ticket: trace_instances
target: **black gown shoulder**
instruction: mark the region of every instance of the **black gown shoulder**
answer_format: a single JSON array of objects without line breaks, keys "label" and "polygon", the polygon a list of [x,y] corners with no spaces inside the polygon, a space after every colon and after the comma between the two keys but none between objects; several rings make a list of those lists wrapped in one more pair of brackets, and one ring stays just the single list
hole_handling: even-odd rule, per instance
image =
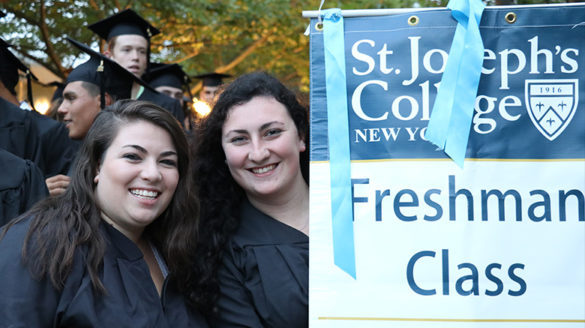
[{"label": "black gown shoulder", "polygon": [[29,160],[36,164],[42,171],[44,170],[42,158],[42,150],[40,142],[40,136],[32,119],[26,112],[15,105],[7,101],[0,97],[0,148],[1,148],[21,158]]},{"label": "black gown shoulder", "polygon": [[0,327],[7,327],[149,327],[208,327],[205,319],[198,313],[191,310],[169,276],[165,279],[161,297],[158,293],[150,276],[148,267],[136,245],[111,226],[103,224],[101,230],[108,244],[99,276],[107,291],[105,295],[94,290],[85,263],[86,254],[82,247],[78,247],[75,253],[72,269],[67,278],[63,290],[56,290],[46,277],[39,279],[32,276],[27,266],[23,264],[21,250],[32,218],[28,218],[14,225],[0,242],[0,311]]},{"label": "black gown shoulder", "polygon": [[149,101],[163,108],[168,110],[178,121],[182,123],[184,119],[184,114],[179,101],[166,95],[160,93],[152,90],[148,88],[144,88],[144,90],[138,98],[140,100]]},{"label": "black gown shoulder", "polygon": [[218,275],[221,294],[218,304],[218,316],[210,319],[211,327],[308,327],[308,278],[309,238],[301,232],[268,216],[252,206],[249,202],[245,201],[242,206],[240,226],[229,242]]},{"label": "black gown shoulder", "polygon": [[40,136],[40,142],[42,150],[42,160],[44,169],[43,171],[45,178],[60,174],[66,175],[68,173],[77,153],[81,143],[80,141],[69,138],[69,133],[64,124],[44,115],[34,112],[28,112],[34,122]]},{"label": "black gown shoulder", "polygon": [[5,150],[0,149],[0,226],[2,226],[12,219],[23,213],[32,207],[38,201],[43,199],[48,196],[48,192],[43,175],[38,167],[30,161],[22,159]]}]

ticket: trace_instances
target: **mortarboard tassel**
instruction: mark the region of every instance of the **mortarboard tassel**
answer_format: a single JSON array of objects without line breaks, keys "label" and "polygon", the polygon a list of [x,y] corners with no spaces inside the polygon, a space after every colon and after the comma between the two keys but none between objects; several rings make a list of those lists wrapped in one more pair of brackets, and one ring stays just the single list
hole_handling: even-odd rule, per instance
[{"label": "mortarboard tassel", "polygon": [[97,68],[97,72],[99,73],[100,79],[99,77],[100,83],[100,108],[103,109],[105,108],[105,82],[104,69],[103,60],[100,60],[100,64]]},{"label": "mortarboard tassel", "polygon": [[26,73],[27,83],[27,97],[31,107],[33,111],[37,112],[36,111],[33,100],[32,91],[32,83],[31,74],[30,70],[27,69]]}]

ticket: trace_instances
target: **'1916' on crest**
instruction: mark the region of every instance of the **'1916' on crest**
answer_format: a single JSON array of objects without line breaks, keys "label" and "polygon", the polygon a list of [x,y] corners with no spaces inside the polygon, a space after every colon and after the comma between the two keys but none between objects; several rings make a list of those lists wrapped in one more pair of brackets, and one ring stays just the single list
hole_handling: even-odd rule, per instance
[{"label": "'1916' on crest", "polygon": [[552,141],[562,133],[568,125],[575,114],[578,101],[578,79],[551,79],[549,80],[525,80],[525,89],[526,105],[528,113],[533,123],[543,136]]}]

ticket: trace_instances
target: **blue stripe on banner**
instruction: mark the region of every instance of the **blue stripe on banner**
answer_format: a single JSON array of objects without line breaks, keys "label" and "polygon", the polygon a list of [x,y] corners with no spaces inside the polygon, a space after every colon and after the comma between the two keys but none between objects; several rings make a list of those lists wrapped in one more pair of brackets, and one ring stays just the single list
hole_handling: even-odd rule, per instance
[{"label": "blue stripe on banner", "polygon": [[324,22],[323,34],[324,42],[328,128],[329,152],[330,162],[331,198],[333,244],[334,254],[334,264],[356,279],[353,226],[353,212],[351,188],[351,171],[349,137],[349,124],[347,102],[347,94],[345,64],[344,24],[340,9],[323,10]]},{"label": "blue stripe on banner", "polygon": [[485,5],[479,0],[450,0],[447,7],[452,10],[452,15],[458,23],[438,92],[434,103],[425,137],[434,144],[445,151],[459,166],[463,167],[477,92],[481,75],[484,49],[479,29],[479,25]]}]

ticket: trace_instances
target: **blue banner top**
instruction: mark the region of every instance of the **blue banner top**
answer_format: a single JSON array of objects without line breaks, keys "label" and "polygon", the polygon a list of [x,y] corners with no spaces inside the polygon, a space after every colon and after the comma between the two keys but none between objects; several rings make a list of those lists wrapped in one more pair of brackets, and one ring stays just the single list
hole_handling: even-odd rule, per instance
[{"label": "blue banner top", "polygon": [[[493,159],[585,159],[585,89],[584,72],[580,65],[585,55],[585,6],[561,6],[514,8],[486,8],[481,19],[480,30],[485,50],[481,77],[474,107],[466,158]],[[388,16],[345,18],[345,48],[351,160],[448,158],[423,137],[447,60],[449,49],[457,24],[448,10],[435,10]],[[311,160],[316,161],[328,160],[327,121],[322,33],[314,28],[316,20],[311,22]]]}]

